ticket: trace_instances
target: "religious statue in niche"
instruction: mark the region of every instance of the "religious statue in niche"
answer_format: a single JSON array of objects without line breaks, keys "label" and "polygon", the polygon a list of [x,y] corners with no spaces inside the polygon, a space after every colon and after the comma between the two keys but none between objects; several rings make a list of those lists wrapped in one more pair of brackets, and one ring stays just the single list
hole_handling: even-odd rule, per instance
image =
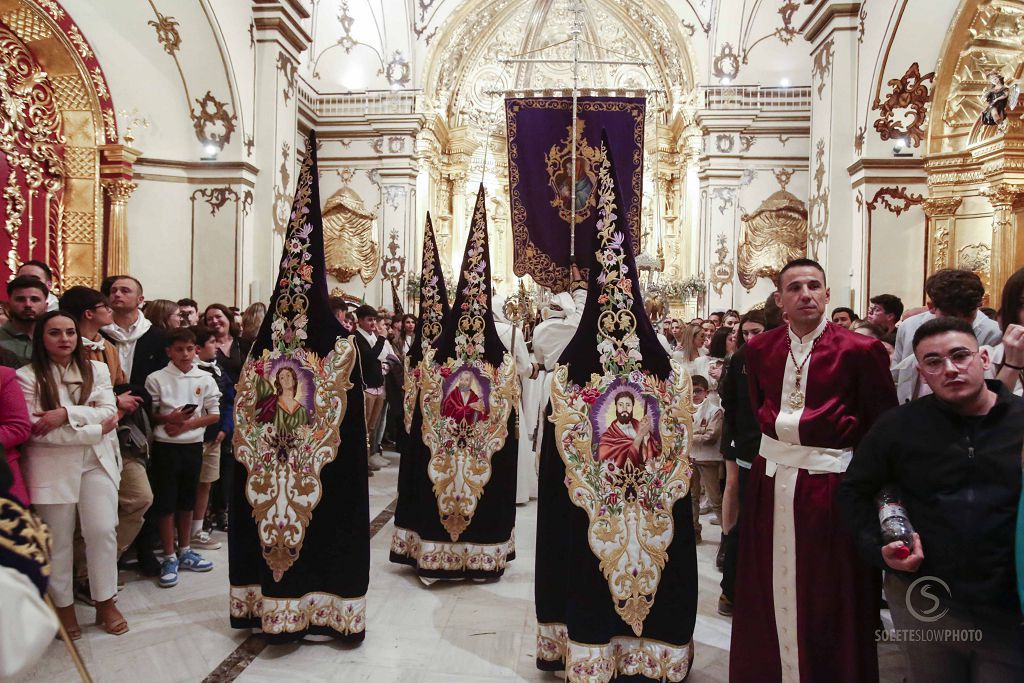
[{"label": "religious statue in niche", "polygon": [[354,190],[345,186],[328,199],[323,211],[323,218],[327,272],[344,284],[358,276],[365,286],[372,280],[377,271],[380,252],[378,244],[373,240],[374,224],[377,216],[366,209],[362,200]]},{"label": "religious statue in niche", "polygon": [[989,85],[983,93],[986,104],[981,116],[981,124],[991,126],[999,126],[1000,130],[1004,130],[1007,116],[1007,109],[1013,110],[1017,105],[1020,93],[1019,85],[1015,84],[1008,86],[1003,76],[997,72],[990,72],[988,76]]},{"label": "religious statue in niche", "polygon": [[737,250],[738,278],[747,291],[753,289],[759,277],[775,279],[783,266],[790,260],[803,257],[807,254],[808,225],[808,214],[805,204],[787,190],[780,190],[765,200],[753,214],[744,214],[741,218],[743,225],[740,242]]}]

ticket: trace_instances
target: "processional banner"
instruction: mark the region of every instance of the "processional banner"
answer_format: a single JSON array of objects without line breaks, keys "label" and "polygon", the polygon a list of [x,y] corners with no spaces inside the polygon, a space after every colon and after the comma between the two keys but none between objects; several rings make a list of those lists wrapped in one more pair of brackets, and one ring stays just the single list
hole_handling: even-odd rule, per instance
[{"label": "processional banner", "polygon": [[[572,97],[529,97],[506,99],[510,195],[514,257],[513,269],[516,276],[530,275],[537,283],[555,292],[566,291],[570,283],[570,229],[572,218],[572,196],[576,196],[575,251],[579,264],[589,264],[596,237],[598,172],[602,163],[601,130],[607,130],[611,154],[619,161],[616,182],[622,189],[622,218],[639,253],[640,243],[645,98],[577,97],[577,142],[574,187],[572,167]],[[586,267],[580,267],[583,278],[588,276]]]}]

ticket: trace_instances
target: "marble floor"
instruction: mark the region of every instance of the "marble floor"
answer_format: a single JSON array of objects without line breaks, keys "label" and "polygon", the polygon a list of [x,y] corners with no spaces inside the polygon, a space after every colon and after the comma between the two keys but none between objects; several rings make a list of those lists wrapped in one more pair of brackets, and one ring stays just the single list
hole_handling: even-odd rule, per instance
[{"label": "marble floor", "polygon": [[[395,497],[397,454],[388,453],[393,464],[369,479],[371,517],[387,520],[372,540],[366,640],[358,647],[330,643],[308,643],[265,647],[258,637],[230,629],[227,617],[227,551],[225,534],[214,534],[225,542],[223,549],[203,553],[217,564],[210,574],[183,573],[178,587],[161,590],[154,581],[126,573],[129,583],[118,600],[132,630],[122,637],[109,636],[91,624],[94,610],[79,604],[79,617],[84,633],[77,645],[95,682],[144,681],[151,683],[236,680],[247,683],[291,681],[330,681],[386,683],[484,683],[496,681],[557,681],[560,677],[538,671],[534,665],[533,567],[536,515],[536,502],[517,508],[517,558],[500,581],[486,584],[437,582],[427,589],[407,568],[389,563],[388,556],[393,524],[386,509]],[[699,601],[695,635],[695,662],[689,681],[696,683],[726,682],[731,621],[717,614],[720,574],[713,566],[720,528],[704,523],[704,542],[698,547]],[[37,667],[18,682],[66,682],[78,679],[64,644],[56,640]],[[883,683],[900,683],[904,676],[899,655],[890,644],[879,649]]]}]

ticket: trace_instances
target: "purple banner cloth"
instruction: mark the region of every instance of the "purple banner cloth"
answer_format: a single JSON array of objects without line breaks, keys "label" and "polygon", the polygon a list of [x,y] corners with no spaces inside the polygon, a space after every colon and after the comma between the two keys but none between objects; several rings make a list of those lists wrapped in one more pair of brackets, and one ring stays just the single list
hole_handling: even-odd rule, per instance
[{"label": "purple banner cloth", "polygon": [[[570,237],[572,195],[576,194],[576,261],[584,266],[590,264],[597,219],[597,171],[600,165],[601,130],[606,130],[617,169],[616,185],[621,188],[623,205],[618,213],[630,231],[636,253],[640,252],[640,231],[645,98],[578,97],[576,184],[572,187],[571,149],[572,145],[572,97],[506,98],[509,165],[510,205],[514,251],[513,269],[516,276],[530,275],[536,282],[557,292],[566,291],[570,283]],[[581,267],[582,278],[587,279],[587,267]]]}]

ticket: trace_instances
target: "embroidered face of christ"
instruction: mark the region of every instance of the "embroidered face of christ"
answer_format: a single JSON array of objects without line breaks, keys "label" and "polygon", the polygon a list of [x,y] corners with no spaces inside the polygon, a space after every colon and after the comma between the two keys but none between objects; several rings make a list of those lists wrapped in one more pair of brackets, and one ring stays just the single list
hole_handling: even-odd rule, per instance
[{"label": "embroidered face of christ", "polygon": [[631,424],[634,404],[632,396],[627,394],[619,397],[616,401],[616,415],[618,423],[624,425]]},{"label": "embroidered face of christ", "polygon": [[615,420],[609,424],[601,436],[597,456],[600,461],[610,460],[619,468],[625,467],[628,462],[637,467],[643,467],[644,462],[657,456],[660,451],[660,442],[654,433],[651,415],[645,415],[640,421],[633,417],[635,399],[632,393],[624,391],[614,396]]}]

